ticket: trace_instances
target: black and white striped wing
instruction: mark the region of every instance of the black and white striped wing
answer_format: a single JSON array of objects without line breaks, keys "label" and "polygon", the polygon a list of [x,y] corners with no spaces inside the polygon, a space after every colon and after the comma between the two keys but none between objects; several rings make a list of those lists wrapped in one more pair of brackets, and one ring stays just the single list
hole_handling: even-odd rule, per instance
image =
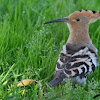
[{"label": "black and white striped wing", "polygon": [[66,44],[68,45],[64,45],[60,55],[59,54],[59,58],[57,62],[56,67],[55,73],[53,78],[49,83],[50,86],[55,86],[62,82],[63,81],[67,78],[71,78],[71,82],[79,83],[83,85],[86,83],[86,79],[87,75],[88,74],[92,71],[94,71],[97,65],[97,52],[95,48],[96,47],[94,47],[90,45],[92,49],[91,49],[87,46],[82,46],[70,45]]},{"label": "black and white striped wing", "polygon": [[94,52],[87,47],[85,47],[76,52],[71,53],[67,53],[67,49],[66,51],[65,46],[62,51],[61,52],[61,53],[57,62],[55,75],[57,71],[58,72],[62,72],[61,73],[63,72],[66,77],[75,77],[83,75],[86,75],[92,71],[94,71],[97,65],[97,55],[94,53],[96,52]]}]

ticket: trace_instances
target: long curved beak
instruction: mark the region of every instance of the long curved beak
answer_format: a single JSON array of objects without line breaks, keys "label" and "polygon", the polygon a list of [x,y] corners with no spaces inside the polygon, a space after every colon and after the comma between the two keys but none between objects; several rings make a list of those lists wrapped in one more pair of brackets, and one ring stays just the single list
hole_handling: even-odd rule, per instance
[{"label": "long curved beak", "polygon": [[44,23],[45,24],[53,23],[60,22],[68,22],[68,18],[61,18],[63,19],[58,19],[49,21]]}]

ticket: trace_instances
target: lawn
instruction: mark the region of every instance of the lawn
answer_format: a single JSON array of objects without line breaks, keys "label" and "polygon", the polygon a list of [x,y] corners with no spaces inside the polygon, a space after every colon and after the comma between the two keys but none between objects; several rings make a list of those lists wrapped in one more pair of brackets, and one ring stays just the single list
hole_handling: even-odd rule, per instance
[{"label": "lawn", "polygon": [[[0,100],[94,100],[93,98],[95,95],[100,93],[100,65],[98,65],[98,67],[94,73],[93,73],[88,77],[87,84],[83,87],[79,85],[78,84],[74,86],[71,84],[69,80],[64,84],[55,87],[51,87],[47,84],[51,79],[52,78],[58,57],[63,45],[65,44],[68,38],[69,33],[68,28],[65,23],[59,23],[44,25],[43,23],[50,20],[60,18],[66,17],[71,13],[77,10],[84,9],[88,9],[93,10],[100,11],[100,0],[0,0]],[[94,23],[89,26],[89,33],[94,45],[95,45],[98,50],[99,57],[100,55],[100,22],[98,19],[98,21]],[[17,83],[22,80],[24,80],[25,79],[33,79],[38,81],[30,85],[25,87],[17,87]],[[95,99],[96,100],[100,100],[100,96]]]}]

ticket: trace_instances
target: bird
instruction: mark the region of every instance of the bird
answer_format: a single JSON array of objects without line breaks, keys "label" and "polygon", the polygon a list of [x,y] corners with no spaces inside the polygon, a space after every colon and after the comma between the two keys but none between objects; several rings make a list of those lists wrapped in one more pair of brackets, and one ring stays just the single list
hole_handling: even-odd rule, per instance
[{"label": "bird", "polygon": [[85,85],[87,80],[87,76],[89,76],[91,72],[94,72],[98,65],[98,52],[97,48],[93,45],[92,41],[89,35],[89,24],[94,22],[100,19],[100,13],[99,11],[89,10],[78,10],[74,12],[67,17],[65,17],[61,19],[52,20],[44,23],[45,24],[60,22],[65,22],[67,24],[69,31],[69,36],[67,41],[65,45],[63,45],[63,47],[60,53],[57,61],[55,70],[53,78],[49,83],[50,86],[54,86],[53,87],[58,85],[69,78],[72,83],[80,84],[84,86]]}]

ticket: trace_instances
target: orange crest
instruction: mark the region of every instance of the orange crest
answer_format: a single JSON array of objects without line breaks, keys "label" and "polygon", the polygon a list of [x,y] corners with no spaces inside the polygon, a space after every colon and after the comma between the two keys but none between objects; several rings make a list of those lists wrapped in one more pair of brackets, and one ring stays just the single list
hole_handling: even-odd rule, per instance
[{"label": "orange crest", "polygon": [[69,17],[76,16],[84,16],[88,18],[89,19],[89,23],[95,22],[96,20],[100,18],[100,12],[96,11],[88,10],[78,10],[80,11],[75,11],[75,12],[69,15]]}]

